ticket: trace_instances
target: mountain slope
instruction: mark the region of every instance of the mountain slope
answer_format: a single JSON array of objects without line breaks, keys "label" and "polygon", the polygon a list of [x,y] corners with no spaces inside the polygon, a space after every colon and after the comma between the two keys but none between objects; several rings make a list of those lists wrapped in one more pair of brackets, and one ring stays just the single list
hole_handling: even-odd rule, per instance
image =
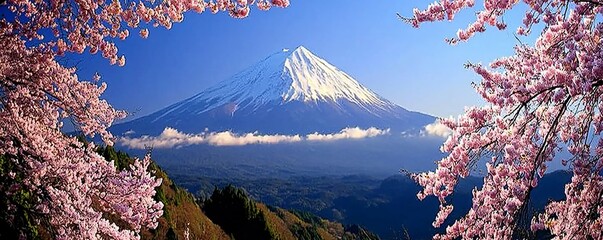
[{"label": "mountain slope", "polygon": [[381,97],[362,85],[344,72],[300,46],[293,51],[285,50],[274,54],[228,79],[192,97],[144,117],[114,127],[112,132],[121,133],[132,130],[138,134],[157,135],[167,126],[191,133],[202,132],[206,127],[211,131],[234,130],[235,132],[290,133],[300,134],[318,132],[335,132],[347,127],[373,127],[398,129],[403,130],[420,129],[425,125],[434,121],[434,117],[425,114],[409,111]]},{"label": "mountain slope", "polygon": [[215,189],[211,197],[203,202],[203,209],[208,216],[215,222],[221,226],[229,235],[236,239],[317,239],[356,239],[377,240],[379,237],[357,225],[346,227],[339,223],[328,221],[306,212],[290,211],[279,208],[269,207],[261,203],[256,202],[248,197],[244,190],[229,185],[222,189]]}]

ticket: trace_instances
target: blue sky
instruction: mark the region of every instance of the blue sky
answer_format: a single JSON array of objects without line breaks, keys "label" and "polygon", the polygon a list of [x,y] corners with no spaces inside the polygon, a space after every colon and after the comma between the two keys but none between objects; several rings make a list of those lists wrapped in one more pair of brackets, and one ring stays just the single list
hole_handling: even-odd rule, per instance
[{"label": "blue sky", "polygon": [[[511,55],[513,46],[517,43],[511,30],[499,31],[492,29],[468,42],[453,46],[446,44],[444,38],[453,36],[459,28],[465,27],[475,15],[471,10],[459,15],[455,21],[425,24],[418,30],[397,19],[396,12],[409,17],[414,7],[425,7],[431,1],[405,1],[291,0],[290,8],[276,9],[265,12],[253,8],[249,17],[241,20],[229,18],[226,13],[213,15],[208,12],[201,14],[190,13],[185,16],[184,22],[175,24],[171,30],[152,28],[148,39],[141,39],[135,31],[127,41],[117,41],[120,52],[126,55],[125,67],[109,66],[107,61],[98,55],[85,55],[81,57],[83,61],[78,65],[80,77],[87,78],[98,71],[109,86],[103,97],[119,109],[124,109],[134,113],[133,117],[144,116],[178,101],[189,97],[255,63],[277,51],[302,45],[352,76],[357,80],[382,96],[408,109],[443,117],[461,114],[465,106],[483,104],[471,86],[471,81],[480,81],[477,75],[462,67],[467,61],[487,63],[498,57]],[[522,18],[513,13],[508,18],[510,29],[515,29]]]}]

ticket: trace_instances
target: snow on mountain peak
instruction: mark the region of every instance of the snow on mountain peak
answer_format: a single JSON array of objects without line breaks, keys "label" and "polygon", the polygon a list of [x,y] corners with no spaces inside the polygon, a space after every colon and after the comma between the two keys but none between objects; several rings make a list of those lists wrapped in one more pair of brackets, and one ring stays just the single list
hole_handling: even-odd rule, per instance
[{"label": "snow on mountain peak", "polygon": [[288,101],[297,100],[306,102],[311,101],[331,101],[336,102],[340,99],[345,99],[351,102],[361,105],[370,105],[375,106],[388,105],[388,103],[367,88],[363,86],[347,74],[324,60],[318,57],[302,46],[294,50],[285,60],[284,65],[284,72],[292,80],[291,84],[287,90],[282,96],[284,101]]},{"label": "snow on mountain peak", "polygon": [[182,108],[190,103],[208,102],[202,109],[194,109],[199,113],[207,112],[217,107],[228,105],[233,105],[233,111],[250,107],[256,109],[268,103],[284,104],[288,102],[297,101],[306,103],[319,102],[327,102],[338,104],[344,99],[367,110],[378,109],[389,111],[397,106],[380,97],[367,88],[363,86],[347,74],[314,54],[301,45],[294,50],[285,49],[273,54],[261,61],[193,97],[172,106],[164,115],[177,109]]}]

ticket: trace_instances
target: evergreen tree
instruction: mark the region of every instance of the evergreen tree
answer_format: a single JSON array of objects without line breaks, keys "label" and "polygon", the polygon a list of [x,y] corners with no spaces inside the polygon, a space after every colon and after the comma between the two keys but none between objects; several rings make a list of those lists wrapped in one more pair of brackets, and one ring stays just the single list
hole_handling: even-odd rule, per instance
[{"label": "evergreen tree", "polygon": [[274,232],[270,228],[263,213],[259,211],[253,200],[249,199],[246,193],[241,189],[229,185],[221,190],[216,188],[210,198],[204,202],[203,210],[212,221],[221,226],[223,230],[240,240],[253,239],[276,239]]}]

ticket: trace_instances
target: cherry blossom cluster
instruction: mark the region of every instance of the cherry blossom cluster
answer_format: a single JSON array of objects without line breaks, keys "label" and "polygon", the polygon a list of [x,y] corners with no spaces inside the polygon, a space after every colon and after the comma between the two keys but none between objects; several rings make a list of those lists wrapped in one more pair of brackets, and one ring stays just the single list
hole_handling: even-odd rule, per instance
[{"label": "cherry blossom cluster", "polygon": [[[523,3],[528,6],[523,23],[517,30],[517,34],[530,34],[533,24],[541,24],[545,26],[533,46],[522,44],[515,47],[515,55],[498,59],[487,66],[476,64],[466,65],[481,77],[481,81],[475,85],[476,92],[488,103],[484,106],[466,109],[465,114],[456,119],[443,119],[442,123],[452,129],[453,133],[441,148],[450,154],[438,162],[436,171],[414,175],[415,180],[424,188],[417,196],[421,199],[431,195],[439,199],[441,206],[433,225],[439,227],[453,209],[445,200],[452,194],[460,178],[467,177],[479,162],[486,161],[487,169],[482,187],[473,191],[473,205],[468,214],[447,227],[445,234],[437,235],[435,239],[512,239],[520,227],[519,218],[527,210],[531,191],[536,187],[552,161],[559,161],[573,172],[573,179],[565,186],[566,200],[548,204],[545,211],[532,220],[532,231],[547,229],[558,239],[603,239],[603,177],[603,141],[600,136],[603,129],[603,103],[602,99],[603,71],[603,46],[602,42],[603,24],[597,17],[603,16],[603,4],[595,1],[529,0],[519,1],[485,0],[483,10],[478,11],[476,20],[465,29],[459,31],[456,38],[450,39],[450,43],[467,40],[479,32],[483,32],[488,24],[503,29],[507,26],[502,19],[505,12]],[[415,10],[412,18],[405,19],[417,27],[424,21],[452,20],[455,14],[474,5],[473,1],[459,1],[445,0],[431,5],[425,10]],[[556,154],[565,148],[573,157],[564,160]]]},{"label": "cherry blossom cluster", "polygon": [[[67,53],[83,53],[87,49],[92,54],[99,52],[113,64],[125,65],[125,58],[118,55],[117,47],[112,41],[118,38],[123,40],[129,36],[129,31],[139,28],[141,37],[147,37],[149,33],[142,23],[170,28],[172,23],[182,21],[184,12],[191,10],[202,12],[207,8],[213,12],[228,11],[232,17],[239,18],[247,16],[250,4],[255,4],[264,11],[273,6],[286,7],[289,3],[285,0],[232,1],[228,0],[176,0],[131,2],[84,0],[5,0],[0,6],[1,10],[12,11],[0,20],[0,100],[0,154],[14,166],[8,173],[2,172],[0,188],[8,197],[3,203],[8,205],[6,212],[14,226],[5,226],[21,230],[21,238],[29,238],[31,233],[16,226],[22,217],[19,212],[27,212],[30,219],[54,239],[139,239],[139,231],[144,228],[155,228],[159,217],[163,214],[163,204],[153,199],[156,189],[162,182],[147,171],[151,161],[148,155],[141,159],[137,159],[126,169],[118,170],[113,162],[109,162],[95,152],[95,143],[86,144],[63,133],[63,122],[70,119],[85,136],[92,137],[98,136],[108,145],[113,145],[113,136],[107,130],[115,120],[125,117],[125,112],[116,110],[101,97],[107,86],[99,81],[99,74],[88,80],[81,79],[76,73],[77,68],[67,68],[57,61],[57,57]],[[34,206],[24,205],[10,197],[26,192]]]},{"label": "cherry blossom cluster", "polygon": [[[162,214],[162,204],[154,200],[155,188],[160,185],[162,179],[156,179],[147,170],[150,160],[147,156],[144,160],[135,161],[130,170],[118,171],[113,164],[94,152],[94,144],[84,145],[75,138],[66,136],[61,131],[61,119],[70,116],[79,123],[83,132],[91,136],[98,132],[110,144],[111,135],[105,130],[114,120],[124,114],[115,110],[100,97],[106,86],[79,80],[74,73],[75,69],[64,68],[54,60],[54,53],[42,49],[25,47],[24,41],[15,36],[2,35],[0,42],[4,47],[0,49],[0,85],[3,91],[0,113],[0,140],[0,154],[6,156],[18,166],[15,170],[22,179],[15,180],[7,191],[25,190],[33,194],[36,207],[29,210],[49,223],[49,228],[57,239],[71,239],[75,236],[91,239],[106,237],[118,239],[136,239],[141,227],[155,227],[158,219]],[[127,229],[109,220],[104,214],[114,215],[127,225]],[[18,206],[12,206],[8,211],[15,210]],[[9,174],[13,177],[18,174]]]}]

